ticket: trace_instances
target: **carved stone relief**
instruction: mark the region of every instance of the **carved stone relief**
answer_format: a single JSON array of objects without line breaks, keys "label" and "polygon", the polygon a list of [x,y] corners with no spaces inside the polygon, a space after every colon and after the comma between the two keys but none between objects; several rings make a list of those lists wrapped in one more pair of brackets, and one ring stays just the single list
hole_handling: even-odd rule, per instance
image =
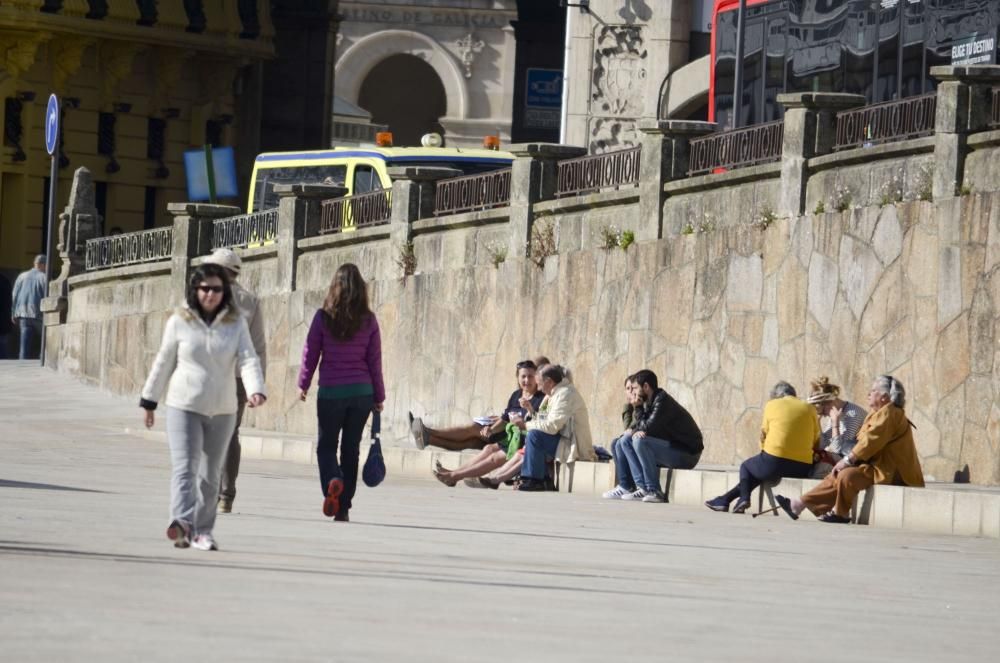
[{"label": "carved stone relief", "polygon": [[641,26],[605,25],[595,35],[595,58],[591,92],[590,153],[598,153],[635,145],[635,123],[641,113],[643,96],[646,80],[648,51],[645,47]]}]

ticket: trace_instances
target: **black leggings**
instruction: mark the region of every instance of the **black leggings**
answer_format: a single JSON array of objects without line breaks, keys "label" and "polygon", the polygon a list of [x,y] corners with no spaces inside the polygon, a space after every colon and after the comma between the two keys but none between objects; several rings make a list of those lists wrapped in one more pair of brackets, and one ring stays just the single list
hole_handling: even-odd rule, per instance
[{"label": "black leggings", "polygon": [[738,496],[743,501],[749,502],[752,491],[762,483],[777,480],[784,477],[795,478],[807,478],[812,470],[812,464],[787,459],[770,455],[763,452],[743,462],[740,467],[740,479],[739,484],[724,495],[725,501],[730,502]]},{"label": "black leggings", "polygon": [[[350,509],[356,489],[359,463],[360,443],[365,425],[374,405],[373,397],[369,395],[344,398],[317,399],[317,409],[319,436],[317,448],[317,457],[322,491],[325,496],[330,479],[341,478],[344,483],[344,490],[340,499],[341,510],[345,512]],[[340,449],[340,462],[338,463],[338,445]]]}]

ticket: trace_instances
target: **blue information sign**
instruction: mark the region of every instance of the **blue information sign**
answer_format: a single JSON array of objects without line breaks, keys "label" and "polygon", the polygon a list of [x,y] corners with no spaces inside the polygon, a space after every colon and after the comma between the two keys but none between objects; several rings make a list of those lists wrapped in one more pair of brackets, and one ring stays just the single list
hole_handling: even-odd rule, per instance
[{"label": "blue information sign", "polygon": [[529,108],[541,108],[552,109],[561,107],[562,99],[563,71],[558,69],[527,68],[525,105]]},{"label": "blue information sign", "polygon": [[[234,198],[238,196],[237,182],[234,152],[232,147],[212,148],[213,171],[216,199],[223,199]],[[210,197],[207,162],[205,150],[192,150],[184,152],[184,160],[188,194],[188,200],[196,202],[208,201]]]},{"label": "blue information sign", "polygon": [[60,113],[58,97],[53,93],[49,98],[46,111],[45,126],[45,136],[46,148],[49,155],[54,155],[56,149],[59,132]]}]

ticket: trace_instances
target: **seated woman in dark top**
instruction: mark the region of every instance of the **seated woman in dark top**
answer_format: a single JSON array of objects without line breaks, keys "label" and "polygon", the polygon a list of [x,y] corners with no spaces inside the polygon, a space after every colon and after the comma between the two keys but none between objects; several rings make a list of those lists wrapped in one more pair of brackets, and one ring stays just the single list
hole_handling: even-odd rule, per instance
[{"label": "seated woman in dark top", "polygon": [[530,360],[517,363],[517,372],[518,388],[511,394],[506,407],[496,423],[483,427],[483,430],[495,430],[500,434],[491,442],[486,438],[487,444],[470,462],[455,470],[449,470],[438,464],[433,471],[435,477],[448,486],[454,486],[458,481],[470,477],[480,477],[503,465],[508,460],[507,436],[505,430],[512,417],[523,418],[527,412],[525,405],[530,405],[531,411],[537,411],[545,395],[538,389],[536,378],[536,364]]},{"label": "seated woman in dark top", "polygon": [[[491,444],[505,438],[504,431],[509,419],[506,412],[517,407],[520,391],[516,391],[517,398],[513,394],[504,415],[484,417],[466,425],[437,429],[425,426],[420,418],[408,413],[412,436],[418,449],[423,449],[427,446],[434,446],[453,451],[460,451],[470,449],[482,449]],[[523,368],[532,370],[532,382],[534,378],[534,372],[540,363],[549,363],[546,358],[540,357],[533,360],[526,360],[517,364],[518,373]],[[532,393],[537,392],[537,386],[532,386]]]}]

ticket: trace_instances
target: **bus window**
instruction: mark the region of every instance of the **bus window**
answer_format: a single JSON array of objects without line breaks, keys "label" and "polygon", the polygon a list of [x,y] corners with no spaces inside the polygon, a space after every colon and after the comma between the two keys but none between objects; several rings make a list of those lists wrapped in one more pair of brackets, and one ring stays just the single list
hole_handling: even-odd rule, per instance
[{"label": "bus window", "polygon": [[379,179],[373,168],[367,165],[357,165],[354,169],[352,195],[356,195],[366,193],[381,188]]},{"label": "bus window", "polygon": [[346,165],[325,165],[321,166],[292,166],[258,169],[253,202],[252,213],[278,207],[279,198],[274,192],[274,186],[278,184],[329,184],[344,186],[346,179]]},{"label": "bus window", "polygon": [[898,98],[898,73],[899,61],[898,56],[900,15],[899,2],[890,6],[880,5],[878,11],[878,27],[879,41],[876,66],[877,72],[874,103],[888,101]]},{"label": "bus window", "polygon": [[924,86],[925,69],[925,8],[924,3],[907,3],[903,5],[902,20],[902,36],[900,42],[902,50],[902,71],[901,88],[902,98],[921,94]]},{"label": "bus window", "polygon": [[783,107],[777,104],[777,96],[785,91],[785,62],[787,19],[783,14],[768,18],[766,30],[767,37],[766,44],[766,50],[763,122],[780,119],[783,115]]},{"label": "bus window", "polygon": [[715,104],[714,120],[720,128],[729,128],[733,126],[732,120],[733,94],[734,87],[737,25],[736,27],[737,15],[735,11],[726,11],[718,14],[716,27],[715,84],[714,88]]},{"label": "bus window", "polygon": [[863,95],[869,103],[872,99],[872,84],[874,61],[875,35],[875,17],[871,10],[871,0],[851,0],[849,4],[844,35],[844,84],[843,91],[847,93]]}]

